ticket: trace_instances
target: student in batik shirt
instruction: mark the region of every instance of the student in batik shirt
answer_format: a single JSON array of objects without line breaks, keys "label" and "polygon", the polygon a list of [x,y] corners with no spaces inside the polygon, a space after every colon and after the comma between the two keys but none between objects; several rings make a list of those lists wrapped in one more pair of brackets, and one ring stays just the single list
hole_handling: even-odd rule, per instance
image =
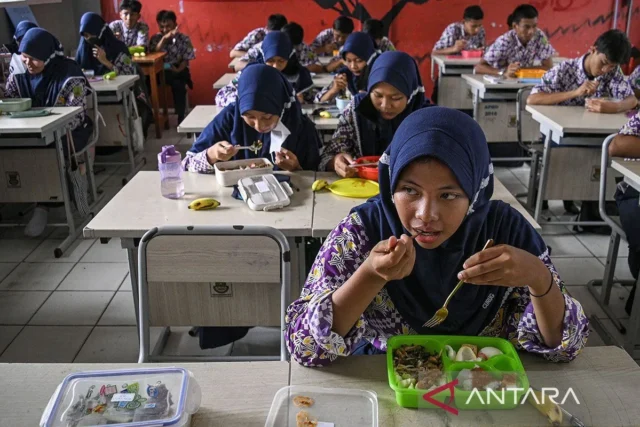
[{"label": "student in batik shirt", "polygon": [[434,46],[432,54],[447,55],[460,53],[463,50],[480,49],[485,47],[485,31],[483,27],[484,12],[479,6],[469,6],[464,11],[462,22],[455,22],[446,27],[440,38]]},{"label": "student in batik shirt", "polygon": [[354,25],[352,20],[345,16],[340,16],[333,22],[333,28],[322,30],[313,41],[310,46],[318,55],[332,55],[333,57],[330,62],[325,68],[327,72],[333,72],[342,65],[342,59],[340,55],[333,55],[335,50],[341,50],[348,37],[354,30]]},{"label": "student in batik shirt", "polygon": [[[626,235],[629,250],[628,265],[633,278],[637,281],[640,268],[640,223],[638,219],[640,215],[640,194],[625,182],[621,181],[614,196],[618,207],[621,225]],[[613,157],[633,158],[640,159],[640,112],[637,112],[619,132],[609,147],[609,155]],[[626,312],[630,315],[636,290],[635,282],[625,307]]]},{"label": "student in batik shirt", "polygon": [[363,32],[369,34],[373,38],[376,49],[382,53],[389,51],[395,51],[396,49],[392,42],[388,38],[384,36],[384,26],[383,22],[377,19],[369,19],[364,22],[362,29]]},{"label": "student in batik shirt", "polygon": [[530,5],[521,5],[516,8],[511,16],[512,20],[512,29],[498,38],[486,51],[480,63],[474,68],[477,74],[497,75],[515,79],[515,73],[521,68],[529,68],[534,67],[549,70],[553,65],[552,58],[556,53],[543,32],[537,28],[538,22],[538,12],[536,8]]},{"label": "student in batik shirt", "polygon": [[638,65],[628,78],[628,80],[632,87],[637,98],[640,98],[640,65]]},{"label": "student in batik shirt", "polygon": [[[73,107],[82,107],[72,122],[70,128],[75,150],[79,152],[85,148],[93,132],[93,123],[87,115],[86,97],[90,92],[89,83],[86,79],[80,66],[74,61],[65,57],[61,44],[53,35],[41,28],[32,28],[26,32],[19,48],[27,72],[18,74],[10,74],[7,83],[4,96],[11,98],[31,98],[33,108],[58,106]],[[47,204],[38,204],[35,209],[31,218],[24,231],[26,236],[35,237],[40,235],[46,227],[48,218],[48,211]],[[65,155],[69,155],[66,134],[63,138],[63,150]]]},{"label": "student in batik shirt", "polygon": [[160,32],[152,37],[150,41],[150,52],[166,52],[164,59],[165,65],[164,70],[166,82],[171,88],[175,107],[178,118],[178,124],[184,120],[186,107],[187,86],[193,90],[193,85],[190,74],[189,62],[195,59],[195,52],[190,38],[186,35],[178,31],[177,18],[173,11],[161,10],[156,17]]},{"label": "student in batik shirt", "polygon": [[127,47],[142,46],[147,48],[149,40],[149,28],[147,24],[140,21],[142,4],[136,0],[122,0],[119,7],[120,11],[120,20],[113,21],[109,25],[115,36],[120,40],[124,42]]},{"label": "student in batik shirt", "polygon": [[283,26],[287,24],[287,18],[281,14],[274,14],[269,16],[266,27],[262,28],[258,28],[251,31],[247,35],[243,40],[236,44],[232,51],[230,53],[230,58],[241,58],[255,45],[263,40],[268,32],[273,31],[280,31]]},{"label": "student in batik shirt", "polygon": [[[532,105],[586,106],[589,111],[603,113],[617,113],[629,110],[636,106],[637,100],[629,83],[620,68],[620,64],[626,64],[629,60],[631,45],[626,35],[618,30],[609,30],[598,37],[587,53],[581,57],[558,64],[543,76],[541,83],[534,87],[526,103]],[[598,99],[603,97],[616,99],[618,101],[610,101]]]},{"label": "student in batik shirt", "polygon": [[[586,344],[589,322],[579,302],[569,296],[549,256],[548,248],[541,237],[521,214],[504,202],[490,200],[494,189],[493,172],[487,142],[480,126],[466,114],[453,109],[431,107],[418,110],[404,120],[380,163],[380,195],[357,207],[330,233],[317,256],[299,299],[290,305],[286,314],[285,339],[293,360],[306,366],[326,366],[340,357],[361,354],[384,354],[389,337],[406,334],[493,336],[507,339],[520,349],[539,354],[551,361],[568,361],[574,359]],[[443,304],[460,279],[465,281],[448,306],[449,314],[444,322],[432,329],[423,326]],[[494,239],[495,246],[480,252],[488,239]]]}]

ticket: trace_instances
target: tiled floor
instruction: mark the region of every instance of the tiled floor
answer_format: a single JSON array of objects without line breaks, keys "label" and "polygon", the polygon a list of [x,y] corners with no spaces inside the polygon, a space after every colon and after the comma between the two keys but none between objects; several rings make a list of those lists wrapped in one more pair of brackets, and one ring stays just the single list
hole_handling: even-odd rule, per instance
[{"label": "tiled floor", "polygon": [[[64,235],[64,230],[48,229],[42,237],[34,239],[23,238],[23,228],[0,228],[0,362],[133,362],[137,360],[138,342],[126,254],[117,238],[104,245],[96,240],[80,240],[59,259],[53,258],[53,249]],[[589,315],[593,314],[602,319],[606,317],[585,285],[590,280],[602,277],[608,246],[608,236],[574,233],[568,226],[544,225],[542,235],[552,250],[552,257],[571,294],[581,301]],[[277,329],[255,328],[242,340],[233,345],[206,352],[215,355],[279,354],[279,333]],[[164,354],[201,354],[197,339],[189,336],[187,328],[173,328]],[[526,166],[518,168],[496,168],[496,175],[512,193],[525,193],[530,170]],[[183,152],[191,143],[185,138],[181,139],[175,132],[165,133],[164,140],[149,139],[146,148],[147,170],[157,169],[156,155],[162,145],[180,143]],[[108,167],[96,177],[99,187],[108,194],[118,191],[127,168]],[[618,284],[613,290],[611,302],[614,311],[622,318],[628,318],[623,308],[630,291]],[[630,279],[626,262],[627,248],[623,241],[621,245],[621,257],[614,274],[620,279]],[[25,206],[7,205],[0,210],[4,218],[15,217]],[[564,214],[561,202],[555,202],[544,215],[556,217]],[[603,339],[593,330],[589,345],[603,345]],[[157,340],[160,330],[152,330],[152,344]],[[613,324],[607,319],[604,323],[614,332]],[[29,218],[26,212],[21,221]]]}]

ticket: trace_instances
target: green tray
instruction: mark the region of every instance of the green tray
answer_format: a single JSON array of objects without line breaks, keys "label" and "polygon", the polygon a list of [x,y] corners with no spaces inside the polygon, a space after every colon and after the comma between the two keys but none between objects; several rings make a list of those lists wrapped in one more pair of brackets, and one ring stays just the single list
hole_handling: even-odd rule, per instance
[{"label": "green tray", "polygon": [[[480,391],[478,394],[455,387],[453,402],[458,410],[481,410],[512,409],[520,406],[521,401],[529,387],[529,381],[521,361],[515,348],[510,342],[502,338],[469,336],[405,335],[399,335],[389,339],[387,343],[387,364],[389,384],[396,394],[396,401],[400,406],[410,408],[439,408],[423,398],[427,391],[400,387],[396,380],[393,365],[393,354],[394,350],[404,345],[421,345],[430,352],[442,352],[443,368],[447,383],[455,380],[462,369],[470,369],[477,365],[489,372],[498,375],[504,373],[515,373],[518,378],[518,390],[505,391],[503,396],[502,392]],[[490,346],[500,349],[505,355],[495,356],[486,361],[480,362],[457,362],[449,359],[444,349],[445,345],[449,345],[457,352],[463,344],[477,345],[478,349]],[[448,404],[450,393],[448,388],[430,398]]]}]

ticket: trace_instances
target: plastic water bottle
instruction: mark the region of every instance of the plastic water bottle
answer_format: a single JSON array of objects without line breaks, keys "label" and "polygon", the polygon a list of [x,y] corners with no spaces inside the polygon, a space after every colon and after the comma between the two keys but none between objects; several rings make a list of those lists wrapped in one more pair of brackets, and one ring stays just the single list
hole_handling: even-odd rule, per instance
[{"label": "plastic water bottle", "polygon": [[161,192],[164,197],[172,199],[178,199],[184,196],[185,192],[182,177],[181,155],[172,144],[168,146],[163,146],[161,153],[158,154],[158,166],[161,177]]}]

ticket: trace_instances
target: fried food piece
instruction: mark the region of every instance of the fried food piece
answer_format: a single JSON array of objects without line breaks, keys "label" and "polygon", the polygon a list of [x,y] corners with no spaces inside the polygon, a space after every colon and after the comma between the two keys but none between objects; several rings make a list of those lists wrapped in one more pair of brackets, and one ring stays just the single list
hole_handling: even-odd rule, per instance
[{"label": "fried food piece", "polygon": [[470,348],[473,352],[473,354],[477,356],[478,352],[478,346],[476,345],[467,344],[463,344],[462,343],[461,348],[467,347]]},{"label": "fried food piece", "polygon": [[318,422],[317,421],[312,419],[307,411],[301,410],[296,416],[296,423],[297,427],[317,427]]},{"label": "fried food piece", "polygon": [[300,407],[312,407],[315,402],[313,398],[305,396],[297,396],[293,398],[293,402],[295,406]]}]

